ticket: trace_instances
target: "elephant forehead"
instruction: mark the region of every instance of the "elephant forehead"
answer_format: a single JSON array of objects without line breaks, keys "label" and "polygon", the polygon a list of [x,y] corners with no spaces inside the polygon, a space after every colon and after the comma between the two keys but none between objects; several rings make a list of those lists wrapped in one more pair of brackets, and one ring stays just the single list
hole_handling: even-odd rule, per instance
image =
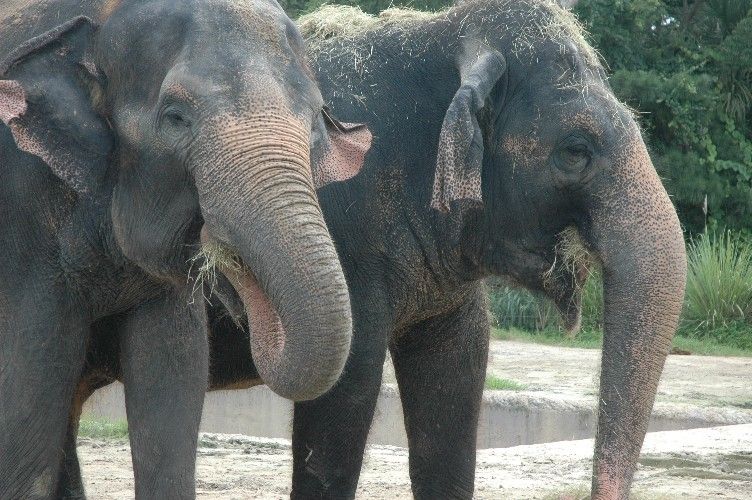
[{"label": "elephant forehead", "polygon": [[228,1],[212,4],[211,8],[219,10],[219,16],[211,15],[212,19],[219,23],[218,32],[228,34],[233,31],[237,31],[248,41],[252,43],[260,43],[265,50],[276,50],[275,56],[283,55],[283,42],[285,35],[285,18],[280,8],[262,0],[249,0],[247,1]]},{"label": "elephant forehead", "polygon": [[546,156],[543,146],[536,132],[532,130],[529,134],[511,134],[507,135],[502,139],[501,144],[503,151],[515,158],[521,161],[529,160]]}]

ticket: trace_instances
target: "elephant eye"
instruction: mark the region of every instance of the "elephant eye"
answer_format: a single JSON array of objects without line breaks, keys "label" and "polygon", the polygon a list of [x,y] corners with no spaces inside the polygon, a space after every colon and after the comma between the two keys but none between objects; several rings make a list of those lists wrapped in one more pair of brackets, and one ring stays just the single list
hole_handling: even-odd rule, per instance
[{"label": "elephant eye", "polygon": [[583,138],[575,136],[570,136],[561,143],[558,149],[558,153],[555,159],[556,166],[560,169],[569,172],[579,172],[585,169],[590,163],[592,156],[592,151],[589,145]]},{"label": "elephant eye", "polygon": [[163,118],[167,124],[173,127],[178,128],[188,128],[191,126],[191,122],[182,115],[179,111],[172,109],[167,109],[163,114]]}]

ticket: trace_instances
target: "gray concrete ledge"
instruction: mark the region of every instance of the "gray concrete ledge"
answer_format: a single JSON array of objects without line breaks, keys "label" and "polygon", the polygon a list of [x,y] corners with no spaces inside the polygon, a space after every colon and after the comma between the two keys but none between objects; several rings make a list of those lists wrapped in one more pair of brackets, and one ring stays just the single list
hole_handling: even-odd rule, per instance
[{"label": "gray concrete ledge", "polygon": [[[509,391],[486,391],[484,398],[478,432],[478,449],[499,448],[512,446],[591,438],[595,435],[595,397],[587,398],[551,395],[536,391],[515,392]],[[206,397],[201,426],[203,432],[238,434],[271,438],[291,438],[292,404],[276,395],[263,385],[252,389],[210,392]],[[752,411],[730,407],[700,407],[681,404],[659,404],[655,406],[649,432],[711,427],[725,425],[752,423]],[[393,384],[383,384],[369,438],[370,444],[407,446],[398,391]],[[84,417],[126,420],[122,384],[116,383],[96,392],[84,407]]]}]

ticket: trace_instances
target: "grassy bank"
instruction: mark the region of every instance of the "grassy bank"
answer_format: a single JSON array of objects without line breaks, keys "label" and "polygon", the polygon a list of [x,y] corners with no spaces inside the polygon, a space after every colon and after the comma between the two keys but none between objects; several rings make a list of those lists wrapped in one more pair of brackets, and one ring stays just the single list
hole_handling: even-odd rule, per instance
[{"label": "grassy bank", "polygon": [[[534,343],[556,346],[593,349],[600,349],[602,341],[602,335],[600,331],[592,330],[584,331],[574,338],[567,338],[561,331],[554,329],[533,332],[514,328],[505,329],[494,327],[492,331],[492,338],[499,340],[505,340]],[[720,343],[712,339],[706,339],[694,338],[677,335],[673,341],[674,353],[714,356],[729,356],[752,357],[752,350],[741,348],[726,344]]]}]

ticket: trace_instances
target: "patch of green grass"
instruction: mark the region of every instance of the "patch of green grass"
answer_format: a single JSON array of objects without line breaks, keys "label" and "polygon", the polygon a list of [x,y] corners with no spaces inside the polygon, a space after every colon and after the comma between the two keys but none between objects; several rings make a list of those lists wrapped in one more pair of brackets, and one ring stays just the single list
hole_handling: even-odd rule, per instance
[{"label": "patch of green grass", "polygon": [[544,300],[523,289],[518,289],[492,282],[489,297],[489,306],[496,325],[502,328],[509,328],[514,327],[529,330],[541,330],[553,327],[559,323],[559,315],[551,301]]},{"label": "patch of green grass", "polygon": [[[693,354],[697,355],[718,356],[752,357],[752,349],[720,342],[712,337],[705,338],[687,337],[681,334],[674,337],[673,342],[674,348],[684,351],[688,351]],[[752,335],[752,332],[748,331],[748,335]]]},{"label": "patch of green grass", "polygon": [[499,340],[507,340],[557,346],[587,348],[601,348],[601,336],[600,332],[593,330],[584,330],[579,333],[575,339],[569,338],[562,332],[557,329],[550,329],[532,332],[515,328],[492,328],[492,338]]},{"label": "patch of green grass", "polygon": [[495,390],[502,390],[519,391],[525,389],[525,385],[517,382],[513,380],[501,378],[491,374],[486,375],[485,387],[486,389]]},{"label": "patch of green grass", "polygon": [[[574,340],[566,337],[562,332],[552,329],[536,332],[530,332],[514,328],[505,329],[497,328],[492,328],[492,338],[499,340],[507,340],[557,346],[596,349],[600,349],[602,344],[602,333],[597,330],[582,330]],[[688,337],[680,334],[673,338],[673,348],[683,351],[687,351],[694,355],[752,357],[752,349],[731,345],[717,341],[714,337],[702,338]]]},{"label": "patch of green grass", "polygon": [[127,422],[123,421],[113,421],[102,419],[81,419],[79,429],[78,436],[97,439],[125,439],[128,435],[128,429]]}]

